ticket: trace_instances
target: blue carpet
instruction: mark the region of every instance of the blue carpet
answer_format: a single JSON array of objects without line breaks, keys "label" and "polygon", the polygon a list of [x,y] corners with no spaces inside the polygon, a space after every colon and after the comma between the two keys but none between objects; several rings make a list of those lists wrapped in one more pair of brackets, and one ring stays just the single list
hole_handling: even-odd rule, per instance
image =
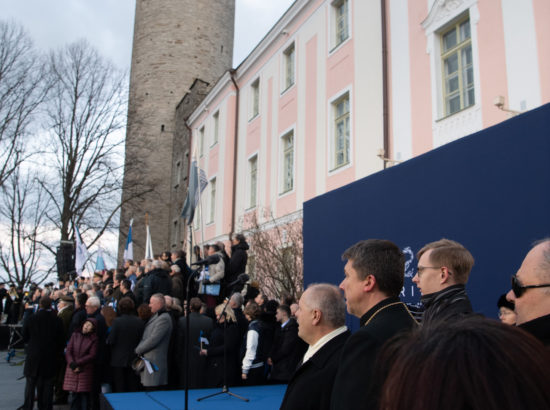
[{"label": "blue carpet", "polygon": [[[233,410],[244,409],[278,410],[286,389],[286,385],[270,385],[266,386],[244,387],[235,387],[230,389],[231,392],[249,399],[248,403],[226,394],[222,394],[199,402],[196,399],[222,390],[220,389],[189,390],[189,409],[211,410],[218,409],[229,409]],[[185,408],[185,390],[177,390],[169,391],[109,394],[105,394],[106,399],[114,410],[136,410],[140,409],[155,410],[179,410]]]}]

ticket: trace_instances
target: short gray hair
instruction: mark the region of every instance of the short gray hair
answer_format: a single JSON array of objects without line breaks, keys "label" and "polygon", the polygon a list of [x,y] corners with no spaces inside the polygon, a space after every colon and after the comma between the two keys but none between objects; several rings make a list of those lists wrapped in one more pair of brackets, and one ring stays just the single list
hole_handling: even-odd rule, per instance
[{"label": "short gray hair", "polygon": [[96,296],[92,296],[88,298],[86,303],[92,306],[99,308],[101,304],[100,301],[100,299]]},{"label": "short gray hair", "polygon": [[543,257],[541,262],[538,267],[537,271],[538,271],[539,275],[546,279],[546,278],[550,279],[550,237],[548,237],[537,241],[533,244],[533,248],[540,245],[544,248],[542,250],[543,254]]},{"label": "short gray hair", "polygon": [[244,297],[240,293],[236,292],[232,294],[230,300],[238,306],[236,307],[241,307],[244,301]]},{"label": "short gray hair", "polygon": [[153,298],[155,298],[161,302],[162,307],[165,307],[166,305],[164,295],[161,293],[156,293],[151,296],[151,300]]},{"label": "short gray hair", "polygon": [[172,264],[174,265],[171,265],[171,270],[176,273],[180,273],[181,272],[181,268],[176,264]]},{"label": "short gray hair", "polygon": [[311,308],[320,310],[325,321],[335,329],[344,325],[345,324],[346,306],[344,298],[339,288],[334,285],[325,283],[318,284],[312,284],[307,288],[308,296],[305,303]]},{"label": "short gray hair", "polygon": [[162,262],[156,259],[154,260],[153,260],[151,264],[153,268],[156,268],[157,269],[162,267]]}]

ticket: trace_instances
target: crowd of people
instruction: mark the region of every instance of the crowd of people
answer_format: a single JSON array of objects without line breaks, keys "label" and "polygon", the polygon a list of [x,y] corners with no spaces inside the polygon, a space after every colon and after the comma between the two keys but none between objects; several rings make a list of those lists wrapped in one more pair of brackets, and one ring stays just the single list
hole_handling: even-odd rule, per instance
[{"label": "crowd of people", "polygon": [[[421,292],[422,309],[412,310],[398,298],[404,284],[404,255],[397,245],[387,240],[372,239],[359,242],[343,252],[344,278],[338,287],[330,284],[311,284],[296,302],[291,296],[269,301],[259,284],[245,274],[248,244],[241,234],[232,239],[231,253],[227,254],[222,243],[211,244],[203,253],[195,248],[195,272],[188,267],[184,252],[164,253],[154,260],[127,261],[123,269],[86,279],[33,289],[32,297],[21,303],[24,339],[27,343],[25,404],[21,408],[32,409],[36,391],[40,408],[70,399],[72,409],[98,408],[99,392],[121,392],[269,384],[288,384],[280,409],[439,409],[550,408],[550,257],[550,239],[535,244],[512,280],[512,290],[497,301],[501,323],[474,313],[465,287],[475,260],[469,251],[459,243],[445,238],[425,245],[417,254],[418,266],[413,281]],[[360,328],[352,334],[346,326],[346,311],[360,320]]]}]

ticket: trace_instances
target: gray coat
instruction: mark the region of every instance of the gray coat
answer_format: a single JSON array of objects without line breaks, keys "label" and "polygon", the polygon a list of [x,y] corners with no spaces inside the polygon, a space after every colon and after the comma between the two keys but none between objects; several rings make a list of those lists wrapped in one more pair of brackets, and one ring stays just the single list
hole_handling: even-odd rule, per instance
[{"label": "gray coat", "polygon": [[169,314],[165,312],[158,312],[150,318],[146,325],[141,341],[135,349],[136,354],[142,355],[160,369],[151,374],[144,368],[141,373],[141,382],[143,386],[160,386],[168,384],[168,350],[172,328],[172,320]]}]

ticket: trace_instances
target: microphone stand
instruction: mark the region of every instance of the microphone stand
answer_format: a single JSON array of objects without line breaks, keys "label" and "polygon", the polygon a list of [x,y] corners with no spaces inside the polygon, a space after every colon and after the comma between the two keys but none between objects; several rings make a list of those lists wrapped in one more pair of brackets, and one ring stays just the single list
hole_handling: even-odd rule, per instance
[{"label": "microphone stand", "polygon": [[190,297],[190,284],[194,277],[199,274],[200,270],[200,266],[197,270],[191,270],[187,281],[186,290],[186,305],[185,309],[186,321],[185,353],[185,410],[188,410],[188,404],[189,382],[189,356],[190,342],[189,344],[190,336]]},{"label": "microphone stand", "polygon": [[224,318],[223,327],[224,338],[223,355],[223,386],[221,391],[196,399],[198,401],[217,396],[221,394],[227,394],[243,401],[249,402],[249,399],[230,392],[227,383],[227,370],[226,333],[227,324],[226,309],[230,301],[227,301],[224,305],[224,307],[217,322],[219,324],[222,317]]}]

